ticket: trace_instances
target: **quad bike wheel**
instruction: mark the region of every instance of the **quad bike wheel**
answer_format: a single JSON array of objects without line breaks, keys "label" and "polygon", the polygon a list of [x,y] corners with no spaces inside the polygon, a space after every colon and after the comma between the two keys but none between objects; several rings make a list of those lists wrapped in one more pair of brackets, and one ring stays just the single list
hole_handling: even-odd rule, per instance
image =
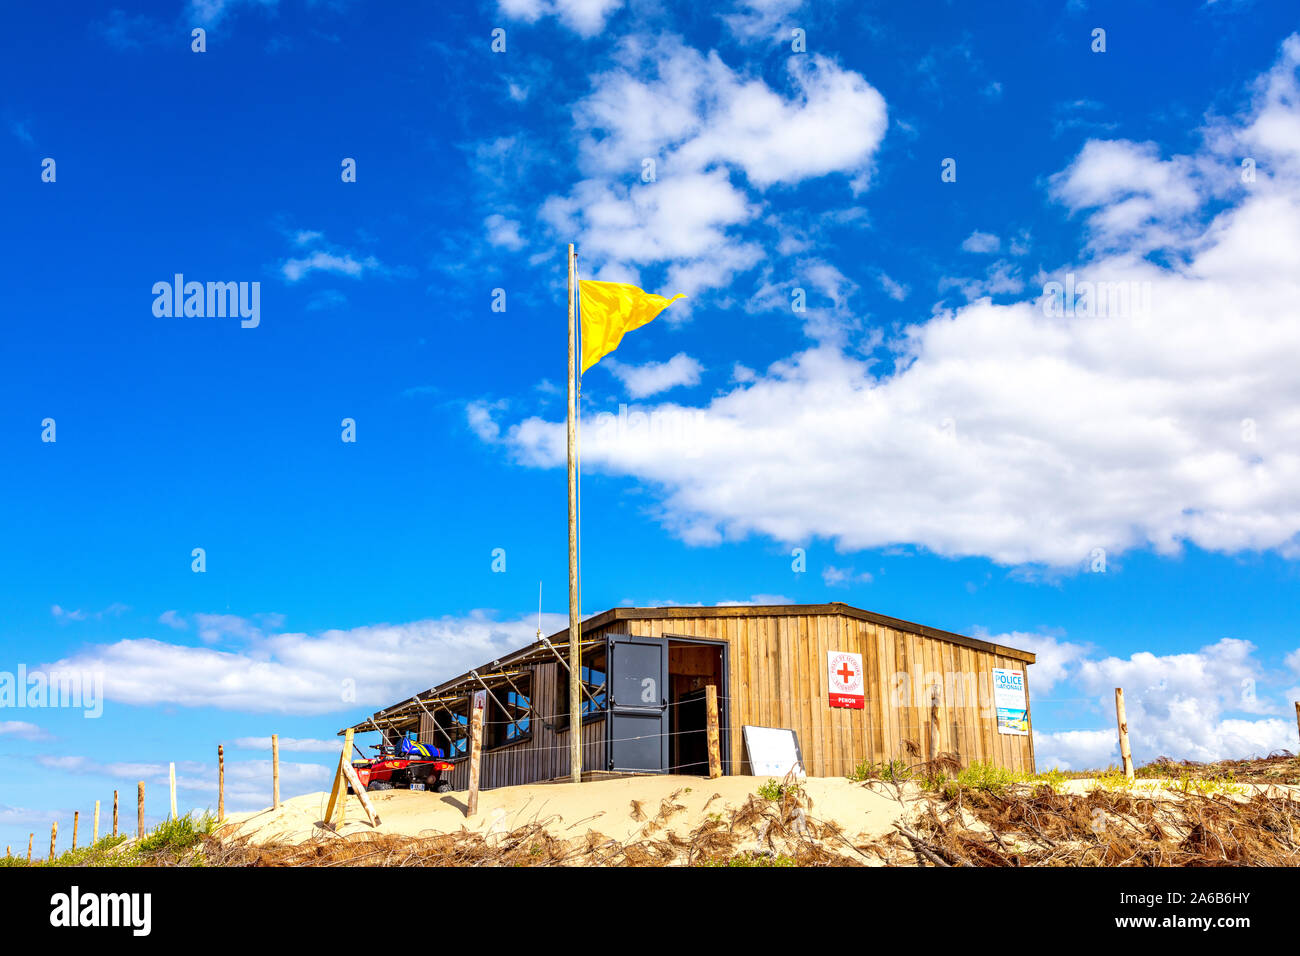
[{"label": "quad bike wheel", "polygon": [[434,792],[439,794],[451,792],[452,786],[450,782],[445,780],[440,780],[432,788]]},{"label": "quad bike wheel", "polygon": [[367,784],[366,789],[368,791],[382,791],[394,789],[392,782],[377,780]]}]

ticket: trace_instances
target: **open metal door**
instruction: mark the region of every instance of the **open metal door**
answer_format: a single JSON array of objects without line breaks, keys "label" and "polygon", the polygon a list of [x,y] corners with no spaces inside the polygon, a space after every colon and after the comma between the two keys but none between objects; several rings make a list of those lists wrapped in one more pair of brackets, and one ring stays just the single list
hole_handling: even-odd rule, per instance
[{"label": "open metal door", "polygon": [[608,769],[618,771],[667,772],[669,751],[668,684],[669,655],[667,642],[661,639],[615,634],[608,637],[607,677],[609,692],[607,725]]}]

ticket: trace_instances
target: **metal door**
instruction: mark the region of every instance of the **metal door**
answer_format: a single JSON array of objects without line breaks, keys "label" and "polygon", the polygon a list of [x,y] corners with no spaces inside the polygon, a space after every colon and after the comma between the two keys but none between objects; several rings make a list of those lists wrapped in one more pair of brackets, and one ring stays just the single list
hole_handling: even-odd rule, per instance
[{"label": "metal door", "polygon": [[610,770],[645,772],[666,772],[668,768],[668,646],[665,640],[624,635],[609,635],[607,677],[609,693],[607,735]]}]

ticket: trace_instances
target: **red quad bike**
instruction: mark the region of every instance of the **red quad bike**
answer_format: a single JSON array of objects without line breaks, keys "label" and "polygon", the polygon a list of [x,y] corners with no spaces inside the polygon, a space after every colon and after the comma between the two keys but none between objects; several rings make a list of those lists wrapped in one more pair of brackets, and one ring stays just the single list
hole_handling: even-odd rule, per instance
[{"label": "red quad bike", "polygon": [[450,781],[443,774],[450,774],[454,765],[444,759],[442,750],[400,738],[396,748],[386,745],[373,745],[380,752],[375,758],[353,761],[353,767],[361,784],[369,791],[397,789],[428,790],[437,793],[446,793],[452,789]]}]

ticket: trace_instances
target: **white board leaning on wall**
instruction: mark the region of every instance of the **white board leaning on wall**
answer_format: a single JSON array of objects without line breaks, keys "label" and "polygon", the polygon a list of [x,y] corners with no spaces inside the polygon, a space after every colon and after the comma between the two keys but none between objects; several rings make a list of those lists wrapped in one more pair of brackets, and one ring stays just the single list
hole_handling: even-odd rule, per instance
[{"label": "white board leaning on wall", "polygon": [[792,771],[799,777],[806,776],[797,736],[795,730],[744,725],[742,729],[752,775],[783,777]]}]

